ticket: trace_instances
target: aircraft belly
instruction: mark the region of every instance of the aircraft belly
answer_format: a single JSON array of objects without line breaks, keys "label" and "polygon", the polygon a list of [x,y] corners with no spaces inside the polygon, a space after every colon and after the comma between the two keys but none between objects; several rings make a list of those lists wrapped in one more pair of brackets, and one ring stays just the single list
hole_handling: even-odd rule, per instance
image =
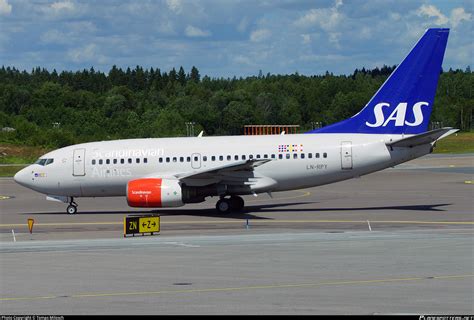
[{"label": "aircraft belly", "polygon": [[111,180],[99,179],[101,180],[91,180],[85,181],[81,184],[82,194],[83,197],[96,197],[119,196],[126,196],[126,187],[128,180],[109,179]]}]

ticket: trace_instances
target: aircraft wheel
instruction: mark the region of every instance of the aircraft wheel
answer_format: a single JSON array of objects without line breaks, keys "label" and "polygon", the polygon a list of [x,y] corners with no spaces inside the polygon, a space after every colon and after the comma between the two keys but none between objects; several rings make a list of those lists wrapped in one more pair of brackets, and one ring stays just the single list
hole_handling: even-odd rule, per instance
[{"label": "aircraft wheel", "polygon": [[219,213],[225,214],[230,212],[231,210],[231,201],[228,199],[222,198],[224,199],[220,199],[216,204],[216,208]]},{"label": "aircraft wheel", "polygon": [[230,200],[231,204],[231,207],[233,211],[241,211],[244,207],[244,200],[239,196],[231,196]]},{"label": "aircraft wheel", "polygon": [[77,206],[71,205],[70,204],[67,208],[67,213],[70,214],[76,214],[77,212]]}]

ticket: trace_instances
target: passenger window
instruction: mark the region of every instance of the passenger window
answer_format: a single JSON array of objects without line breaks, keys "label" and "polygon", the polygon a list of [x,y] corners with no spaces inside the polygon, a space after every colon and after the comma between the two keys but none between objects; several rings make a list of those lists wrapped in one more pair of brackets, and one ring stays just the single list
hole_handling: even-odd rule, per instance
[{"label": "passenger window", "polygon": [[196,155],[194,158],[194,162],[195,160],[197,162],[199,159]]},{"label": "passenger window", "polygon": [[264,156],[264,159],[268,159],[268,155],[266,153]]},{"label": "passenger window", "polygon": [[184,157],[180,157],[180,162],[184,162]]},{"label": "passenger window", "polygon": [[117,159],[113,159],[113,163],[116,164],[117,164]]},{"label": "passenger window", "polygon": [[106,159],[106,164],[110,164],[110,159]]},{"label": "passenger window", "polygon": [[99,165],[102,165],[103,164],[103,160],[101,158],[99,161]]},{"label": "passenger window", "polygon": [[230,161],[231,159],[231,155],[227,155],[227,160]]},{"label": "passenger window", "polygon": [[279,159],[283,159],[283,154],[279,154],[278,157]]},{"label": "passenger window", "polygon": [[223,156],[221,156],[223,155],[219,156],[219,160],[222,161],[223,161]]},{"label": "passenger window", "polygon": [[191,157],[188,156],[186,159],[187,162],[191,162]]},{"label": "passenger window", "polygon": [[130,158],[128,158],[128,163],[131,164],[132,164],[132,159]]},{"label": "passenger window", "polygon": [[305,158],[305,154],[303,152],[301,155],[301,159],[304,159]]},{"label": "passenger window", "polygon": [[242,160],[246,160],[246,155],[242,155]]},{"label": "passenger window", "polygon": [[170,157],[166,157],[166,162],[169,163],[170,161]]},{"label": "passenger window", "polygon": [[315,156],[315,158],[319,158],[320,157],[319,153],[316,153]]},{"label": "passenger window", "polygon": [[120,159],[120,163],[123,164],[125,163],[125,159]]},{"label": "passenger window", "polygon": [[159,159],[159,163],[162,163],[163,162],[163,158],[160,157]]},{"label": "passenger window", "polygon": [[253,159],[253,155],[249,155],[249,159]]},{"label": "passenger window", "polygon": [[94,158],[92,161],[92,165],[95,165],[96,164],[96,160]]},{"label": "passenger window", "polygon": [[274,159],[276,159],[276,155],[275,154],[271,154],[271,158]]},{"label": "passenger window", "polygon": [[173,157],[173,162],[177,162],[177,157]]},{"label": "passenger window", "polygon": [[212,161],[215,161],[216,159],[215,155],[214,157],[213,155],[211,158]]},{"label": "passenger window", "polygon": [[258,153],[256,156],[257,159],[260,159],[260,155]]},{"label": "passenger window", "polygon": [[308,156],[308,158],[312,158],[312,153],[309,153]]},{"label": "passenger window", "polygon": [[298,154],[296,153],[293,154],[293,159],[297,159],[298,158]]},{"label": "passenger window", "polygon": [[203,161],[207,161],[207,156],[203,156]]},{"label": "passenger window", "polygon": [[147,158],[144,158],[144,162],[146,165],[147,162]]},{"label": "passenger window", "polygon": [[140,162],[140,158],[136,158],[136,163],[139,164]]},{"label": "passenger window", "polygon": [[327,158],[327,153],[323,153],[323,158]]},{"label": "passenger window", "polygon": [[287,154],[286,155],[286,159],[290,159],[291,155],[289,153]]},{"label": "passenger window", "polygon": [[234,155],[234,160],[239,160],[239,156],[238,155]]}]

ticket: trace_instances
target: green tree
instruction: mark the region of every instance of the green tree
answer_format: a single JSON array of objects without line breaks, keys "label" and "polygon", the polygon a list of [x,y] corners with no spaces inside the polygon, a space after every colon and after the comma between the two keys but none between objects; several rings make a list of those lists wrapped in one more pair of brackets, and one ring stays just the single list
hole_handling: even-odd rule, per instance
[{"label": "green tree", "polygon": [[191,70],[190,77],[191,81],[193,81],[197,83],[200,81],[200,75],[198,70],[194,65]]},{"label": "green tree", "polygon": [[186,74],[182,66],[181,66],[178,72],[177,79],[179,83],[183,86],[186,84]]},{"label": "green tree", "polygon": [[183,136],[186,134],[185,129],[185,121],[183,117],[179,113],[174,110],[168,109],[164,109],[160,111],[159,115],[156,120],[152,124],[151,129],[152,137],[172,137]]}]

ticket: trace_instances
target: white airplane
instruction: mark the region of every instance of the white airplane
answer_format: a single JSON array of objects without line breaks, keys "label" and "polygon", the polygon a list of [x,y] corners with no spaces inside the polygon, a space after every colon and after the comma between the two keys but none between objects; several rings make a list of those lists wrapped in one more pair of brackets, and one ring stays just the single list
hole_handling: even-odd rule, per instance
[{"label": "white airplane", "polygon": [[93,142],[69,146],[47,153],[34,163],[18,172],[14,177],[16,182],[26,187],[47,195],[47,199],[68,203],[67,212],[74,215],[78,210],[74,199],[80,197],[98,197],[125,196],[129,206],[153,208],[182,206],[187,203],[203,202],[208,196],[219,196],[216,206],[219,213],[238,211],[244,207],[243,195],[284,191],[323,185],[357,177],[388,168],[432,152],[436,141],[457,131],[457,129],[447,128],[427,131],[448,36],[449,30],[437,28],[427,30],[403,61],[398,66],[362,110],[351,118],[304,134],[292,134],[257,136],[227,136],[133,139]]}]

